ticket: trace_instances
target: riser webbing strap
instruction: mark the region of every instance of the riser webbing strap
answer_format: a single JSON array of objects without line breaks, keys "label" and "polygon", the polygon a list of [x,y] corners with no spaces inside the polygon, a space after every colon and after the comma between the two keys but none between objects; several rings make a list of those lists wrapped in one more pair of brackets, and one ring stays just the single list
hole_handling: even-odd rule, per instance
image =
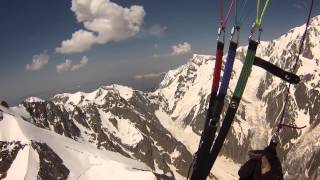
[{"label": "riser webbing strap", "polygon": [[210,132],[210,141],[214,142],[216,132],[219,125],[219,121],[220,115],[222,111],[224,103],[224,99],[226,95],[227,89],[231,76],[233,66],[236,53],[237,46],[238,44],[231,41],[230,44],[227,59],[222,82],[219,91],[218,95],[214,103],[213,108],[211,112],[211,118],[209,122]]},{"label": "riser webbing strap", "polygon": [[217,92],[219,88],[219,84],[221,75],[220,76],[221,72],[222,61],[223,55],[224,43],[223,43],[219,41],[218,40],[217,46],[216,57],[214,69],[213,78],[212,87],[212,91],[213,91]]},{"label": "riser webbing strap", "polygon": [[[207,112],[206,121],[204,125],[204,129],[203,134],[205,134],[207,130],[206,129],[207,125],[208,127],[209,122],[212,117],[212,112],[214,105],[215,99],[219,88],[219,84],[221,75],[221,71],[222,61],[223,55],[224,43],[218,41],[217,45],[216,58],[215,63],[213,76],[212,85],[209,103],[209,107]],[[201,138],[201,142],[202,141],[205,139]]]},{"label": "riser webbing strap", "polygon": [[[205,130],[208,124],[210,119],[211,119],[212,111],[216,96],[218,91],[219,85],[222,61],[224,45],[225,44],[219,41],[218,40],[217,46],[216,57],[213,75],[212,85],[210,97],[209,102],[209,107],[207,112],[206,121],[204,125],[204,131],[202,132],[205,132]],[[203,139],[204,138],[201,138],[201,142]]]},{"label": "riser webbing strap", "polygon": [[250,41],[245,60],[238,82],[236,86],[235,92],[228,107],[227,112],[221,127],[218,135],[215,141],[209,156],[209,158],[208,156],[209,162],[201,175],[198,180],[205,180],[207,176],[208,176],[213,165],[222,147],[224,141],[227,135],[232,123],[236,113],[243,93],[248,79],[249,78],[255,57],[256,51],[258,44],[258,42],[251,40]]},{"label": "riser webbing strap", "polygon": [[198,150],[195,157],[193,166],[191,180],[195,180],[199,173],[201,173],[200,171],[207,162],[207,158],[210,152],[211,147],[214,139],[215,138],[211,136],[212,129],[213,128],[209,127],[209,123],[212,119],[213,109],[216,97],[219,87],[219,85],[222,61],[223,53],[224,43],[218,41],[217,46],[216,57],[214,71],[213,76],[212,87],[209,102],[209,107],[207,113],[206,119],[200,141],[199,145]]},{"label": "riser webbing strap", "polygon": [[255,58],[256,51],[258,44],[258,42],[251,40],[249,42],[249,46],[247,52],[244,64],[241,71],[240,76],[237,83],[234,93],[234,96],[240,98],[240,100],[242,96],[249,77],[252,70],[252,68]]},{"label": "riser webbing strap", "polygon": [[[234,117],[237,111],[238,106],[240,102],[241,97],[234,96],[232,99],[226,114],[225,120],[224,120],[218,136],[214,144],[210,153],[209,160],[206,165],[203,171],[206,169],[210,170],[206,172],[201,172],[201,174],[205,173],[209,173],[212,166],[218,155],[230,128]],[[265,69],[275,75],[283,79],[288,81],[292,81],[293,84],[299,82],[299,78],[297,75],[287,72],[268,62],[260,58],[255,57],[253,63],[254,64],[248,63],[246,64],[247,68],[243,72],[244,76],[249,76],[253,65],[256,65]],[[224,91],[220,91],[216,98],[214,106],[213,111],[212,119],[209,125],[211,132],[211,136],[215,137],[215,133],[218,125],[221,113],[223,109],[224,101],[226,94]],[[250,62],[252,62],[251,58],[253,58],[251,54],[255,54],[254,48],[250,50],[252,50],[246,58]],[[236,86],[242,88],[246,86],[247,81],[243,80],[241,85]],[[240,75],[240,79],[247,79]],[[203,177],[197,177],[197,179],[201,179]],[[209,133],[208,138],[211,139]],[[223,86],[221,85],[220,89]],[[242,93],[245,90],[243,89]]]},{"label": "riser webbing strap", "polygon": [[[225,68],[222,83],[219,91],[219,95],[217,96],[214,104],[212,108],[210,108],[208,112],[211,115],[207,114],[210,116],[209,123],[206,127],[207,127],[203,133],[202,135],[203,135],[201,139],[203,138],[206,143],[201,143],[198,152],[197,151],[198,157],[198,163],[202,163],[197,166],[193,166],[197,169],[193,171],[193,172],[191,176],[191,180],[198,180],[205,179],[207,176],[205,169],[209,169],[209,172],[211,168],[210,163],[210,161],[208,161],[210,152],[215,136],[219,123],[220,114],[221,114],[223,108],[225,95],[224,91],[226,92],[228,87],[231,75],[237,48],[238,44],[232,41],[230,43],[227,59],[227,62]],[[204,150],[209,151],[209,152],[203,155],[202,153],[204,148],[206,149]],[[223,88],[223,90],[220,89]]]},{"label": "riser webbing strap", "polygon": [[254,61],[254,65],[260,67],[264,69],[268,72],[274,75],[291,84],[298,84],[300,81],[300,77],[290,72],[284,70],[269,62],[262,59],[263,58],[256,57]]},{"label": "riser webbing strap", "polygon": [[230,43],[228,52],[227,59],[226,63],[222,80],[221,85],[219,91],[219,95],[220,93],[225,94],[227,93],[227,89],[229,85],[229,82],[231,77],[234,61],[236,54],[236,52],[238,44],[232,41]]},{"label": "riser webbing strap", "polygon": [[[219,51],[217,51],[216,58],[215,71],[214,76],[217,81],[213,81],[212,91],[210,96],[209,107],[208,111],[205,125],[204,130],[202,134],[199,146],[193,168],[193,171],[191,176],[191,180],[197,180],[201,177],[203,173],[203,169],[208,168],[208,158],[213,142],[215,138],[215,133],[219,124],[219,117],[223,108],[224,98],[226,93],[222,93],[221,89],[223,85],[223,89],[227,89],[231,75],[235,56],[236,55],[236,51],[238,44],[230,40],[230,44],[227,58],[227,62],[225,66],[223,78],[219,92],[218,98],[216,95],[219,87],[220,75],[221,71],[217,70],[216,66],[217,67],[221,67],[222,63],[223,52],[223,48],[222,43],[218,41],[218,46]],[[236,34],[238,36],[239,29],[238,27]],[[213,91],[215,95],[213,99]]]},{"label": "riser webbing strap", "polygon": [[[210,165],[211,163],[209,158],[210,156],[210,151],[206,156],[202,156],[204,157],[204,159],[201,163],[201,168],[197,168],[197,170],[193,172],[191,176],[191,180],[205,180],[208,175],[210,171],[211,167]],[[215,116],[221,112],[222,110],[225,96],[221,94],[219,94],[216,98],[214,109],[213,116]],[[215,126],[212,124],[211,123],[209,127],[208,125],[208,133],[206,137],[209,139],[210,139],[211,143],[209,147],[208,146],[209,150],[211,149],[213,141],[214,141],[215,133],[212,133],[217,131],[217,126]],[[217,117],[213,117],[213,119],[217,119]],[[209,169],[209,172],[208,171]]]}]

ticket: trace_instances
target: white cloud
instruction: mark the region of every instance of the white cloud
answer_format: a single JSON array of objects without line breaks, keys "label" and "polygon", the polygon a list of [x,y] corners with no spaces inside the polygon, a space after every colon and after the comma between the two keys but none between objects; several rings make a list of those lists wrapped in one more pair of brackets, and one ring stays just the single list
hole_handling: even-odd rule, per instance
[{"label": "white cloud", "polygon": [[172,55],[180,55],[188,53],[191,51],[191,45],[189,43],[185,42],[177,45],[172,46],[172,50],[173,50],[171,54]]},{"label": "white cloud", "polygon": [[75,14],[78,22],[83,23],[85,30],[79,30],[72,34],[71,39],[65,40],[61,43],[61,47],[56,48],[57,52],[65,54],[77,53],[82,52],[91,48],[95,44],[105,44],[111,41],[119,41],[127,39],[136,35],[140,32],[141,27],[145,14],[144,8],[141,6],[134,5],[128,8],[119,5],[109,0],[72,0],[72,5],[71,9]]},{"label": "white cloud", "polygon": [[58,73],[61,73],[69,71],[75,71],[85,67],[88,63],[89,60],[88,59],[86,56],[83,56],[82,59],[79,64],[75,64],[73,65],[71,60],[68,59],[63,63],[56,66],[56,69]]},{"label": "white cloud", "polygon": [[88,64],[88,59],[85,55],[80,62],[80,64],[76,64],[71,67],[71,71],[74,71],[80,69],[84,67]]},{"label": "white cloud", "polygon": [[96,39],[95,35],[91,32],[90,32],[83,30],[79,30],[74,33],[73,34],[71,39],[63,41],[61,47],[56,48],[56,51],[63,54],[76,53],[82,52],[86,50],[89,50],[94,43],[95,43]]},{"label": "white cloud", "polygon": [[163,72],[159,73],[153,73],[147,74],[137,75],[133,78],[138,79],[146,79],[159,77],[165,73]]},{"label": "white cloud", "polygon": [[[182,43],[181,43],[177,45],[174,45],[171,47],[172,51],[171,53],[159,54],[155,53],[151,56],[154,58],[165,57],[181,55],[189,53],[192,51],[192,48],[190,44],[186,42]],[[155,46],[156,49],[159,46]]]},{"label": "white cloud", "polygon": [[34,55],[32,59],[32,63],[31,64],[27,64],[25,67],[26,71],[37,71],[41,69],[48,64],[50,56],[49,58],[49,56],[46,51],[42,53],[37,55]]},{"label": "white cloud", "polygon": [[67,59],[65,62],[65,63],[60,64],[56,66],[56,69],[58,73],[67,72],[65,71],[70,71],[72,66],[72,61]]}]

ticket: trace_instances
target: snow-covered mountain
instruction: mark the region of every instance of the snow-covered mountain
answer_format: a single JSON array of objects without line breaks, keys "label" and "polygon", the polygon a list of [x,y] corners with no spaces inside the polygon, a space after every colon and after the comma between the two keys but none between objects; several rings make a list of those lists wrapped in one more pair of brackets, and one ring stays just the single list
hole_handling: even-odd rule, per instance
[{"label": "snow-covered mountain", "polygon": [[38,179],[103,179],[106,177],[113,179],[124,179],[129,176],[133,179],[141,179],[148,180],[157,178],[149,167],[142,163],[125,157],[117,153],[99,150],[85,143],[80,143],[71,139],[48,130],[37,127],[30,122],[31,118],[27,116],[21,116],[21,111],[15,111],[18,109],[9,110],[1,106],[0,108],[3,112],[3,118],[0,122],[1,133],[0,134],[0,179],[16,180],[21,179],[31,180]]},{"label": "snow-covered mountain", "polygon": [[[301,77],[301,82],[290,90],[290,99],[285,118],[285,123],[292,124],[299,126],[307,126],[304,130],[284,129],[281,135],[281,141],[279,151],[284,170],[286,173],[286,179],[320,179],[320,160],[315,159],[320,156],[320,151],[318,138],[320,134],[319,132],[320,114],[320,44],[319,40],[320,34],[320,15],[312,19],[303,53],[301,56],[296,73]],[[288,85],[280,79],[271,75],[258,67],[254,67],[251,75],[238,111],[232,127],[222,150],[221,155],[229,158],[236,162],[241,163],[247,159],[247,153],[249,149],[264,148],[269,141],[273,130],[279,119],[279,116],[284,104],[284,93]],[[194,55],[190,62],[183,66],[167,73],[158,90],[150,94],[150,98],[154,99],[172,120],[173,127],[179,127],[184,130],[186,136],[191,132],[200,135],[203,127],[203,122],[205,118],[212,78],[213,77],[208,75],[212,72],[215,57],[199,55]],[[277,65],[286,70],[290,70],[293,66],[298,51],[298,47],[305,27],[305,25],[292,29],[289,32],[275,40],[267,42],[262,42],[258,49],[257,56],[261,57]],[[236,84],[244,59],[247,47],[240,47],[238,50],[237,59],[234,66],[233,77],[230,83],[226,104],[228,103]],[[192,146],[191,151],[193,152],[197,147],[193,140],[189,140],[185,142],[181,139],[187,146]],[[179,136],[181,131],[171,131],[174,135]]]},{"label": "snow-covered mountain", "polygon": [[[212,79],[212,72],[215,56],[194,55],[188,63],[174,70],[169,71],[165,76],[159,87],[155,92],[145,93],[121,85],[104,86],[90,93],[59,94],[48,100],[43,100],[33,97],[26,100],[17,107],[11,108],[15,115],[5,114],[4,120],[0,122],[1,154],[7,154],[9,165],[0,160],[0,167],[6,167],[1,174],[0,179],[14,170],[19,162],[29,171],[33,178],[38,171],[38,176],[42,179],[47,179],[40,175],[48,172],[39,168],[39,162],[47,163],[50,158],[59,159],[54,171],[60,172],[54,176],[63,179],[73,179],[78,175],[88,171],[88,176],[83,179],[90,179],[90,173],[102,173],[109,178],[107,168],[98,169],[104,166],[109,167],[119,159],[120,170],[115,172],[121,174],[134,173],[141,174],[141,178],[174,179],[185,179],[192,157],[198,146],[199,136],[202,130],[207,108]],[[320,15],[312,19],[305,47],[296,72],[300,76],[302,81],[291,89],[289,102],[285,122],[300,126],[307,125],[304,130],[284,129],[281,135],[281,142],[278,149],[284,170],[286,179],[320,179],[320,144],[318,139],[320,135],[320,50]],[[214,166],[212,173],[218,179],[237,179],[237,171],[241,163],[247,160],[247,153],[249,149],[264,148],[269,141],[273,130],[279,119],[279,115],[284,103],[284,94],[287,84],[278,78],[271,75],[258,67],[254,67],[233,124],[219,158]],[[292,68],[304,27],[300,26],[291,30],[284,35],[272,41],[261,43],[256,54],[288,71]],[[240,72],[247,47],[239,47],[226,102],[227,105],[232,94]],[[20,152],[28,151],[29,155],[22,155],[25,159],[19,157]],[[19,133],[15,133],[9,128],[19,128]],[[97,159],[88,161],[89,155]],[[92,167],[99,163],[104,165]],[[90,167],[87,162],[92,162]]]},{"label": "snow-covered mountain", "polygon": [[95,91],[90,93],[60,94],[55,96],[49,101],[45,101],[34,98],[30,98],[23,102],[23,106],[30,114],[34,120],[34,124],[42,128],[50,130],[83,143],[90,144],[98,149],[118,152],[124,156],[142,161],[150,167],[155,173],[167,178],[182,177],[187,173],[188,165],[192,158],[191,154],[183,144],[175,139],[170,132],[163,127],[158,118],[154,113],[156,107],[152,105],[142,92],[134,90],[128,87],[117,85],[113,85],[100,88]]}]

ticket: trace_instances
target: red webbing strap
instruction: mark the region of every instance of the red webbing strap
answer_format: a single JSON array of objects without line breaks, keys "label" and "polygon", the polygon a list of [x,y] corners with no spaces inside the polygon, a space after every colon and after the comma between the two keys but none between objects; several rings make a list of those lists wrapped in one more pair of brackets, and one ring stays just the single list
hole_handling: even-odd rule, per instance
[{"label": "red webbing strap", "polygon": [[219,48],[218,48],[216,52],[216,56],[214,72],[213,76],[212,91],[213,91],[217,92],[219,88],[219,85],[221,74],[222,59],[223,55],[223,49]]}]

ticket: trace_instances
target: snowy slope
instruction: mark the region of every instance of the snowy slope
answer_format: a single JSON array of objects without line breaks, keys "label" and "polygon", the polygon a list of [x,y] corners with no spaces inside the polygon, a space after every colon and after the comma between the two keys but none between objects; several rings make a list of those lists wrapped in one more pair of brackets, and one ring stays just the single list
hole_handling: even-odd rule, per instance
[{"label": "snowy slope", "polygon": [[[6,173],[5,179],[37,179],[38,176],[42,179],[50,178],[59,179],[116,179],[124,179],[130,176],[130,179],[156,179],[150,168],[144,164],[131,159],[126,158],[118,153],[98,150],[92,147],[57,134],[50,131],[39,128],[32,124],[26,121],[20,116],[13,111],[0,107],[4,112],[4,118],[0,123],[0,140],[1,144],[7,143],[1,147],[1,153],[9,153],[17,150],[16,157],[12,159],[10,169],[5,172],[0,172],[2,177]],[[5,162],[3,160],[1,164]]]},{"label": "snowy slope", "polygon": [[[314,130],[319,128],[320,120],[320,70],[319,66],[320,56],[320,44],[319,40],[320,34],[320,15],[312,19],[303,53],[300,58],[296,73],[301,77],[302,81],[291,89],[290,99],[285,122],[300,126],[306,124],[307,128],[300,130],[285,129],[281,137],[281,142],[279,151],[287,179],[306,179],[319,177],[319,162],[312,158],[320,156],[319,148],[312,148],[314,143],[310,137],[317,137],[320,133]],[[214,64],[214,57],[199,55],[194,55],[188,64],[167,73],[159,89],[149,95],[153,102],[159,103],[161,111],[166,112],[159,115],[159,119],[166,119],[163,123],[172,134],[186,144],[193,153],[197,147],[195,139],[199,138],[205,118],[212,78],[211,74]],[[252,149],[264,148],[270,139],[273,128],[278,120],[280,112],[283,107],[284,93],[287,85],[280,79],[271,75],[258,67],[253,67],[252,74],[249,79],[245,92],[235,119],[222,151],[223,155],[232,159],[236,162],[244,162],[247,158],[247,150]],[[292,30],[275,40],[261,43],[257,51],[257,55],[289,71],[294,63],[299,43],[304,29],[303,25]],[[233,75],[228,92],[227,104],[234,90],[242,65],[247,47],[239,47],[235,63]],[[299,151],[308,147],[307,151]],[[293,166],[291,162],[297,162]],[[220,174],[217,170],[214,174]],[[304,162],[299,165],[299,161]],[[306,173],[303,169],[307,169]]]},{"label": "snowy slope", "polygon": [[[56,168],[54,177],[65,177],[74,178],[80,176],[85,180],[106,170],[101,170],[110,168],[110,178],[114,172],[117,177],[127,173],[144,178],[173,179],[185,179],[193,154],[197,148],[207,109],[212,79],[212,72],[215,60],[214,56],[195,54],[188,63],[167,73],[157,90],[149,93],[145,93],[120,85],[103,86],[92,92],[83,92],[59,94],[48,100],[44,100],[34,97],[28,98],[20,106],[12,108],[10,113],[15,113],[14,117],[5,113],[5,120],[0,122],[1,134],[0,153],[10,154],[6,161],[13,165],[6,171],[9,178],[13,173],[31,180],[40,172],[44,179],[48,179],[41,167],[48,167],[51,161]],[[307,125],[306,129],[300,130],[284,129],[278,151],[287,179],[320,179],[320,150],[318,141],[320,124],[320,50],[320,16],[312,18],[307,40],[296,71],[303,81],[291,88],[289,102],[285,122],[294,125]],[[280,79],[271,75],[258,67],[253,67],[244,95],[229,133],[220,155],[212,171],[212,178],[224,180],[238,179],[237,171],[241,163],[248,159],[247,154],[248,150],[264,148],[269,141],[284,104],[284,95],[287,85]],[[293,65],[298,49],[298,45],[304,29],[304,25],[293,29],[277,39],[259,44],[257,55],[286,70],[290,70]],[[247,47],[239,47],[225,104],[227,105],[233,92],[242,67]],[[18,166],[24,166],[24,171],[17,172]],[[122,156],[141,161],[144,165],[133,160],[126,159]],[[111,167],[116,167],[122,171],[113,171]],[[134,169],[140,169],[147,170],[142,172]],[[224,111],[222,117],[226,116]]]},{"label": "snowy slope", "polygon": [[87,93],[83,92],[58,94],[48,101],[24,101],[21,106],[25,109],[34,120],[37,126],[60,134],[99,149],[117,152],[127,157],[140,160],[145,163],[157,174],[169,179],[182,179],[186,176],[188,167],[191,160],[192,156],[184,144],[178,141],[160,122],[154,112],[155,108],[149,101],[142,92],[134,90],[131,88],[119,85],[112,85],[110,86],[104,86],[92,92]]}]

